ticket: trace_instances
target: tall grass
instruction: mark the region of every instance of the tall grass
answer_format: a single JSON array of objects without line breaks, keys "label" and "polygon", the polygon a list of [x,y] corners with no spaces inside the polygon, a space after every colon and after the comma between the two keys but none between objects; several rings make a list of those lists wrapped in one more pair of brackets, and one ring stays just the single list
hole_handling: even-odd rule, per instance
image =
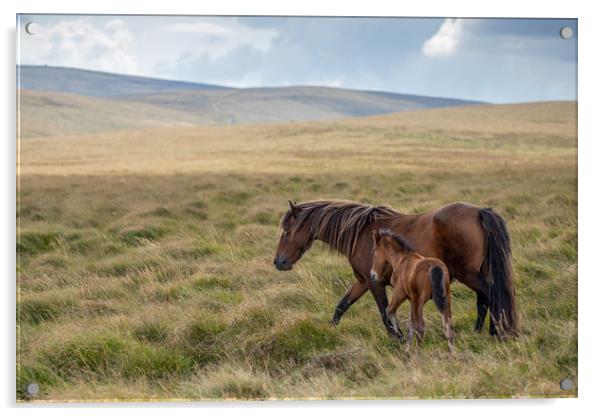
[{"label": "tall grass", "polygon": [[[458,136],[456,125],[446,118],[430,120],[439,130],[425,133],[426,126],[391,125],[391,119],[269,127],[254,126],[236,139],[239,127],[210,130],[228,136],[219,146],[220,136],[203,136],[198,160],[215,159],[205,173],[170,173],[146,160],[147,174],[98,172],[93,148],[102,149],[117,136],[99,136],[79,149],[79,175],[66,162],[73,156],[60,137],[22,143],[18,241],[18,398],[25,399],[24,385],[32,381],[41,385],[40,399],[56,400],[213,399],[322,398],[574,396],[576,392],[559,389],[561,378],[577,379],[577,325],[576,142],[563,120],[549,119],[546,107],[539,109],[539,128],[515,112],[504,115],[530,134],[516,136],[505,123],[493,139],[489,127],[474,127]],[[430,303],[425,310],[427,335],[421,349],[402,350],[386,335],[372,297],[367,293],[334,328],[329,323],[335,305],[355,279],[346,261],[316,244],[290,272],[276,272],[271,261],[279,235],[278,222],[290,199],[299,201],[321,198],[342,198],[374,203],[388,203],[403,212],[420,212],[458,200],[493,207],[506,218],[511,232],[521,336],[503,343],[474,331],[475,294],[457,282],[452,287],[454,323],[457,335],[457,353],[447,353],[438,314]],[[181,131],[161,148],[177,153],[187,167],[186,154],[197,148],[195,130]],[[113,149],[119,171],[122,146],[129,146],[131,163],[139,168],[137,139]],[[53,158],[42,152],[57,139]],[[408,304],[399,309],[402,321],[408,318]],[[441,129],[450,122],[453,134]],[[235,144],[242,153],[231,153]],[[261,148],[262,156],[250,149]]]}]

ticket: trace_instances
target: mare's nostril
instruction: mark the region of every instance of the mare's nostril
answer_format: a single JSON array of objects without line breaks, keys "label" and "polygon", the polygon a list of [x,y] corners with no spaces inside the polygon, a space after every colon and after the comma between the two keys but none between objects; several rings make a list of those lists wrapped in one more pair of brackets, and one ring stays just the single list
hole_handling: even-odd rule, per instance
[{"label": "mare's nostril", "polygon": [[281,269],[286,266],[286,260],[285,260],[280,257],[276,257],[274,260],[274,264],[276,268]]}]

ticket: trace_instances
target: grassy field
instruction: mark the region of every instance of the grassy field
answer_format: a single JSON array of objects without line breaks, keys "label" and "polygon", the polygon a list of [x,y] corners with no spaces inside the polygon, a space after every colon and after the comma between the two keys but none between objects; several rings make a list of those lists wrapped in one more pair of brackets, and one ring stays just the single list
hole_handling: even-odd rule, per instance
[{"label": "grassy field", "polygon": [[[24,399],[23,385],[33,380],[42,387],[38,400],[163,400],[309,398],[424,398],[576,396],[577,390],[561,391],[558,382],[565,377],[577,381],[577,204],[575,103],[541,103],[537,104],[436,109],[351,120],[260,126],[232,126],[131,130],[81,136],[33,138],[20,140],[18,215],[18,398]],[[522,334],[518,339],[501,342],[473,331],[476,298],[470,290],[457,282],[452,286],[457,352],[448,354],[439,318],[430,302],[425,313],[427,335],[421,349],[402,350],[386,334],[370,294],[351,308],[336,328],[329,324],[335,305],[354,279],[346,260],[315,245],[290,272],[277,272],[271,263],[279,235],[278,223],[289,199],[301,201],[319,198],[339,198],[391,205],[402,212],[422,212],[457,200],[493,207],[507,219],[512,238],[516,288]],[[402,321],[408,317],[409,304],[400,308]]]}]

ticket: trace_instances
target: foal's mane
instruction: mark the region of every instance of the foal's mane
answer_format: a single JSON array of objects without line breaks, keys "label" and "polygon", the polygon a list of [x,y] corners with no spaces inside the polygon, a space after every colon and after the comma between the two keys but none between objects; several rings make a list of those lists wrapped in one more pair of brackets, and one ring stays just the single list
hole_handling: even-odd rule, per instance
[{"label": "foal's mane", "polygon": [[[389,219],[400,215],[396,210],[386,206],[373,206],[351,201],[339,200],[317,200],[296,204],[295,215],[300,225],[307,222],[309,226],[309,240],[319,239],[349,257],[354,253],[358,239],[363,229],[369,224],[379,219]],[[281,224],[283,227],[293,214],[290,209],[282,218]]]},{"label": "foal's mane", "polygon": [[377,231],[381,237],[386,236],[390,238],[402,251],[409,252],[415,252],[416,250],[413,244],[402,235],[393,233],[390,229],[382,229],[382,228]]}]

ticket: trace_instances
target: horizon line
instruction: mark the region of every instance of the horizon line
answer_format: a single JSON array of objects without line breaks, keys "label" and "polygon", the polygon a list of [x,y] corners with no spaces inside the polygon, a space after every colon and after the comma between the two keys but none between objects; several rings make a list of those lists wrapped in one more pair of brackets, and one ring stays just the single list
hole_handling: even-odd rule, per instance
[{"label": "horizon line", "polygon": [[431,98],[462,101],[468,103],[483,104],[496,104],[498,103],[471,99],[454,97],[436,96],[385,90],[376,90],[356,88],[342,87],[314,84],[267,85],[251,87],[238,87],[225,85],[200,82],[181,79],[165,78],[154,76],[128,74],[103,70],[64,66],[41,64],[16,64],[18,75],[20,67],[54,68],[90,72],[127,77],[163,81],[203,86],[207,86],[224,89],[241,90],[266,89],[291,88],[302,87],[319,88],[352,91],[370,93],[379,93],[400,95],[408,97],[423,98]]}]

